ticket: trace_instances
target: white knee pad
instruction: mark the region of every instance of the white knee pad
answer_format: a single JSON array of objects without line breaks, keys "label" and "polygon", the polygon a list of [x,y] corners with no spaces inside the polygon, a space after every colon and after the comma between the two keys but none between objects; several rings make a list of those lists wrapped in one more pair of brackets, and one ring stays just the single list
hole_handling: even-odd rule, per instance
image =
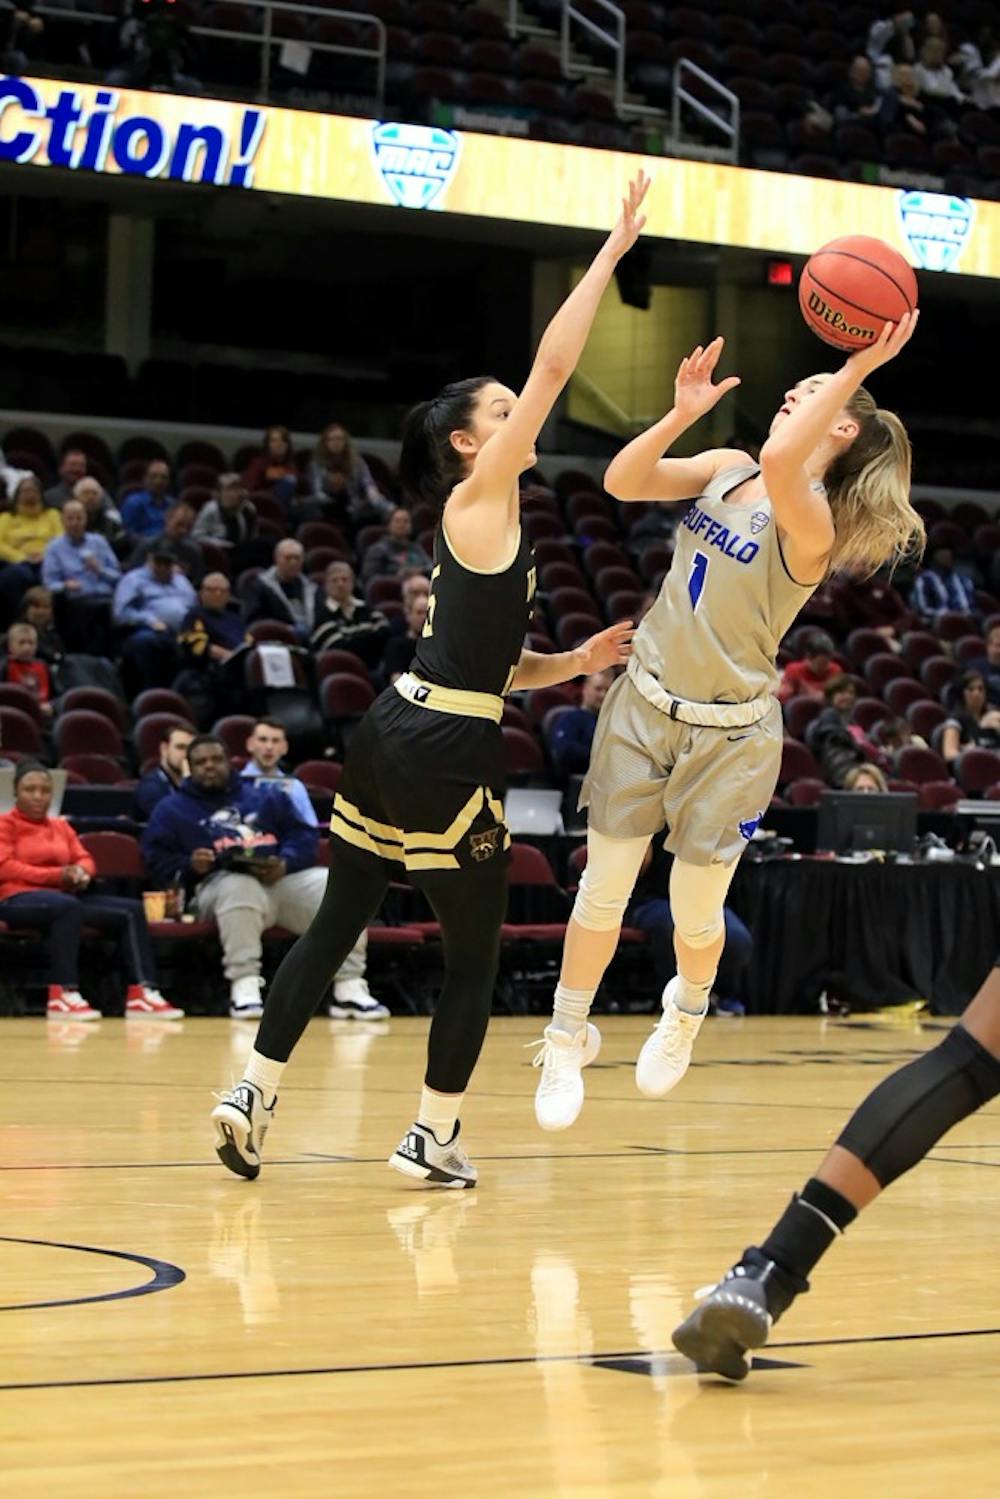
[{"label": "white knee pad", "polygon": [[581,879],[574,906],[573,919],[581,926],[592,931],[609,931],[620,926],[650,839],[645,837],[629,839],[612,839],[591,829],[588,833],[588,863]]},{"label": "white knee pad", "polygon": [[724,904],[737,863],[696,866],[676,858],[670,872],[669,899],[676,934],[687,946],[696,949],[709,947],[724,934]]}]

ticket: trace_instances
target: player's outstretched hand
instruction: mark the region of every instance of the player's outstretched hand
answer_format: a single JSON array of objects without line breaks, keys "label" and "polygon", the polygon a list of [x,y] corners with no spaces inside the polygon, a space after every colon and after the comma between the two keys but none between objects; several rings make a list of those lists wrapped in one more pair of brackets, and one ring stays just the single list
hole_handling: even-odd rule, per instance
[{"label": "player's outstretched hand", "polygon": [[651,180],[641,169],[636,177],[630,182],[627,196],[622,199],[622,212],[605,245],[617,261],[633,247],[646,223],[646,216],[640,210],[649,188]]},{"label": "player's outstretched hand", "polygon": [[588,675],[611,667],[625,664],[632,653],[632,639],[636,630],[633,621],[625,620],[617,623],[589,638],[576,648],[575,654],[578,660],[577,673]]},{"label": "player's outstretched hand", "polygon": [[674,408],[679,414],[692,421],[698,419],[712,409],[725,394],[739,386],[741,382],[738,377],[728,377],[717,384],[713,384],[713,377],[724,348],[724,338],[720,335],[706,347],[699,346],[680,364],[676,378]]},{"label": "player's outstretched hand", "polygon": [[897,324],[888,321],[874,344],[851,355],[847,362],[853,371],[860,373],[862,379],[876,369],[897,356],[913,336],[919,320],[919,310],[904,315]]}]

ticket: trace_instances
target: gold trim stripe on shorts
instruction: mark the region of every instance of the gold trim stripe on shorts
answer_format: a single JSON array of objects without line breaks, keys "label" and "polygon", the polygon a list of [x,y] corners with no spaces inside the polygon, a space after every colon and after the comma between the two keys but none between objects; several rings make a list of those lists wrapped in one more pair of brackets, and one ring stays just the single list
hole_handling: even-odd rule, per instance
[{"label": "gold trim stripe on shorts", "polygon": [[510,847],[510,836],[504,822],[502,804],[488,788],[479,786],[445,831],[440,833],[407,831],[370,818],[338,792],[335,798],[330,831],[345,841],[377,857],[402,862],[408,870],[450,870],[460,868],[459,862],[452,851],[469,831],[476,817],[485,806],[504,830],[504,849]]},{"label": "gold trim stripe on shorts", "polygon": [[417,706],[433,711],[458,716],[487,719],[499,724],[502,718],[504,705],[501,697],[491,694],[448,688],[425,682],[411,672],[405,672],[394,683],[395,690],[407,701]]}]

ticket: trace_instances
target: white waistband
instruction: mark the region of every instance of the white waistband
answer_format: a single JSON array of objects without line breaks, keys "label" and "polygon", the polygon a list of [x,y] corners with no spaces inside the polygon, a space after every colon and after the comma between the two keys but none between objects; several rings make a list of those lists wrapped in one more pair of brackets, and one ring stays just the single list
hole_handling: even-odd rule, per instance
[{"label": "white waistband", "polygon": [[672,719],[692,725],[721,728],[743,728],[757,723],[769,713],[775,700],[770,694],[742,703],[731,704],[694,702],[677,697],[666,690],[649,671],[645,669],[633,654],[628,665],[628,675],[634,685],[648,703]]}]

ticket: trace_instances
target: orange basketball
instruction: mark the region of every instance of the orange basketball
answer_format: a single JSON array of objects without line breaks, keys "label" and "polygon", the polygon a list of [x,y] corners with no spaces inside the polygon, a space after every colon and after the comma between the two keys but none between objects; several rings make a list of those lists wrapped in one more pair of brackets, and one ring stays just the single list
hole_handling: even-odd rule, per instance
[{"label": "orange basketball", "polygon": [[878,238],[856,235],[833,240],[810,256],[799,281],[799,304],[807,324],[825,343],[850,352],[870,345],[877,340],[886,322],[895,322],[917,307],[917,284],[914,272],[898,251]]}]

